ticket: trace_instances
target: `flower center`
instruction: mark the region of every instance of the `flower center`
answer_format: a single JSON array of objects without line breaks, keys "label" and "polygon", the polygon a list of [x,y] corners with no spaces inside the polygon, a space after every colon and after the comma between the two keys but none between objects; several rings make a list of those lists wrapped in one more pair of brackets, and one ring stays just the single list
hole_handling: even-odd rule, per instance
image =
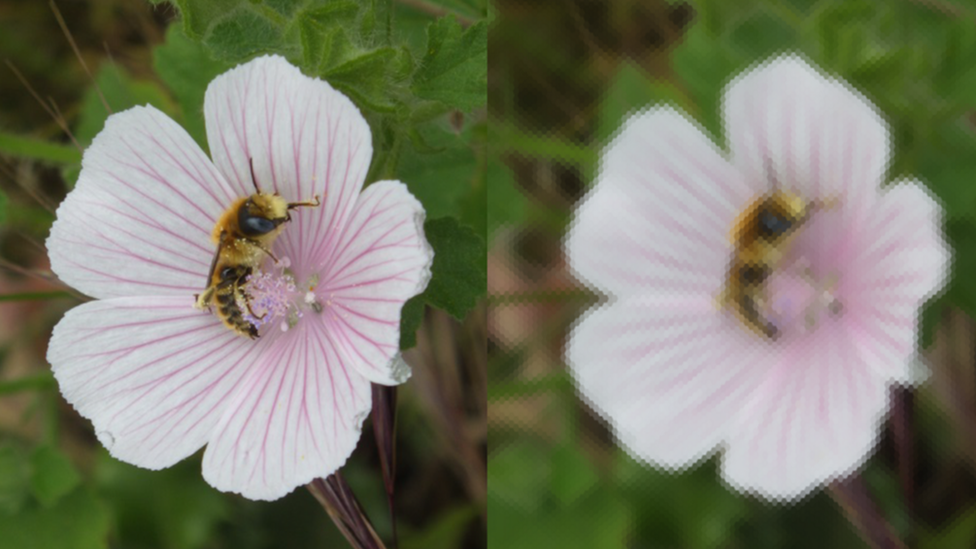
[{"label": "flower center", "polygon": [[282,331],[286,331],[296,326],[307,310],[322,311],[313,291],[318,278],[316,274],[299,284],[290,268],[290,260],[285,256],[268,271],[257,271],[247,277],[244,291],[246,302],[238,302],[245,320],[260,330],[261,326],[277,324]]},{"label": "flower center", "polygon": [[766,284],[767,300],[766,313],[768,320],[774,324],[781,333],[791,332],[808,333],[815,331],[825,320],[835,318],[840,315],[843,309],[842,303],[836,294],[840,274],[833,272],[819,279],[812,271],[809,263],[803,256],[788,265],[773,272]]}]

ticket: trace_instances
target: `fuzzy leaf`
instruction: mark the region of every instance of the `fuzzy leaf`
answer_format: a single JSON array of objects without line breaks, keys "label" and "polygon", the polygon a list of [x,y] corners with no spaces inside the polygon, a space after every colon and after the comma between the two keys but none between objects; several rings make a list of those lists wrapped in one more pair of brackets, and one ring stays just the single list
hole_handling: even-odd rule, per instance
[{"label": "fuzzy leaf", "polygon": [[413,90],[418,97],[443,103],[466,111],[482,106],[486,103],[487,76],[487,22],[482,21],[463,31],[459,23],[452,17],[444,17],[429,25],[426,53],[414,77]]},{"label": "fuzzy leaf", "polygon": [[[478,164],[475,152],[470,144],[472,132],[466,131],[458,135],[439,124],[426,126],[417,133],[422,139],[422,144],[415,140],[405,147],[399,162],[398,178],[407,184],[412,194],[418,198],[424,206],[428,217],[435,218],[458,214],[459,200],[470,189],[477,175]],[[420,150],[428,146],[429,150]],[[484,210],[484,202],[480,206]]]},{"label": "fuzzy leaf", "polygon": [[486,247],[484,241],[469,228],[461,226],[455,218],[446,217],[427,221],[425,225],[426,236],[435,253],[434,262],[432,269],[432,278],[424,295],[425,300],[431,305],[444,310],[459,320],[464,318],[468,311],[474,308],[478,299],[485,294],[487,282],[486,271]]},{"label": "fuzzy leaf", "polygon": [[416,346],[416,332],[420,325],[423,319],[425,304],[422,296],[415,296],[406,302],[401,310],[400,331],[400,349],[405,350]]},{"label": "fuzzy leaf", "polygon": [[249,11],[241,10],[235,14],[222,19],[213,26],[211,31],[205,42],[217,58],[232,61],[241,61],[255,54],[281,51],[282,34],[279,28],[266,18]]}]

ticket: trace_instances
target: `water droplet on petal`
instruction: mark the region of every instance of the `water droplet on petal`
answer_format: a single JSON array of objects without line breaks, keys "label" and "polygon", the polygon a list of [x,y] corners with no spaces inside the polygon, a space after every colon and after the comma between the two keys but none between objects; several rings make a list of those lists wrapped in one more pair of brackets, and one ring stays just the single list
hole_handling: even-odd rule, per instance
[{"label": "water droplet on petal", "polygon": [[111,432],[107,431],[98,431],[96,435],[98,439],[103,445],[107,450],[111,450],[114,446],[116,441],[114,436]]},{"label": "water droplet on petal", "polygon": [[410,367],[403,359],[401,354],[397,353],[392,359],[389,365],[391,378],[398,384],[406,381],[410,378],[412,371]]}]

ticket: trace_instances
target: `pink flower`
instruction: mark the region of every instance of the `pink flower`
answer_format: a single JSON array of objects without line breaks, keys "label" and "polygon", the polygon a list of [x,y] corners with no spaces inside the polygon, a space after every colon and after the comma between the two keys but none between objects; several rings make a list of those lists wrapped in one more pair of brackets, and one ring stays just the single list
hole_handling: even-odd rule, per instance
[{"label": "pink flower", "polygon": [[[608,303],[588,313],[574,328],[565,352],[583,397],[612,427],[619,441],[633,457],[658,467],[681,470],[722,448],[721,474],[733,488],[771,498],[797,499],[821,484],[853,472],[871,452],[888,407],[888,385],[913,383],[911,363],[916,354],[917,308],[942,288],[950,253],[941,235],[941,209],[920,183],[908,179],[881,187],[891,153],[885,122],[863,97],[836,80],[825,77],[797,57],[783,56],[745,73],[727,87],[723,106],[731,153],[727,157],[687,117],[661,106],[633,116],[606,150],[597,185],[580,207],[565,246],[575,276],[610,296]],[[715,305],[726,284],[735,243],[728,236],[739,213],[775,189],[776,182],[814,204],[837,200],[835,205],[815,209],[766,283],[768,318],[780,331],[775,340],[751,330],[729,309]]]},{"label": "pink flower", "polygon": [[[207,89],[204,108],[212,162],[179,125],[152,107],[138,107],[111,116],[84,156],[79,182],[60,207],[47,244],[53,271],[65,282],[97,299],[70,310],[54,329],[47,354],[65,399],[93,423],[100,442],[118,459],[149,469],[167,468],[205,446],[202,475],[214,487],[253,499],[274,500],[315,478],[327,476],[342,466],[358,442],[362,423],[371,408],[370,382],[395,386],[408,378],[409,370],[399,357],[399,318],[403,303],[426,288],[433,254],[423,234],[424,209],[400,181],[380,181],[362,189],[372,154],[370,129],[352,102],[325,82],[305,76],[279,56],[257,58],[216,78]],[[279,262],[267,261],[262,272],[253,274],[248,289],[257,317],[265,314],[257,341],[231,332],[213,313],[194,309],[195,295],[203,290],[215,248],[209,236],[219,215],[237,198],[255,193],[248,162],[252,159],[257,183],[293,202],[320,196],[320,207],[297,209],[272,249]]]}]

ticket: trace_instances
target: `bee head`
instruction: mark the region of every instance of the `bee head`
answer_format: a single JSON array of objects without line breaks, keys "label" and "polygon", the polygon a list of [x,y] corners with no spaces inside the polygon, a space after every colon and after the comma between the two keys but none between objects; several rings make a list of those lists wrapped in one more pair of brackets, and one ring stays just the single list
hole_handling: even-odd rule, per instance
[{"label": "bee head", "polygon": [[257,193],[250,196],[241,206],[238,211],[238,223],[242,232],[247,236],[256,237],[270,233],[283,223],[289,220],[287,200],[275,194]]},{"label": "bee head", "polygon": [[778,191],[764,202],[757,213],[756,220],[760,237],[769,240],[774,241],[785,235],[805,220],[811,210],[808,203],[801,197],[787,191]]}]

